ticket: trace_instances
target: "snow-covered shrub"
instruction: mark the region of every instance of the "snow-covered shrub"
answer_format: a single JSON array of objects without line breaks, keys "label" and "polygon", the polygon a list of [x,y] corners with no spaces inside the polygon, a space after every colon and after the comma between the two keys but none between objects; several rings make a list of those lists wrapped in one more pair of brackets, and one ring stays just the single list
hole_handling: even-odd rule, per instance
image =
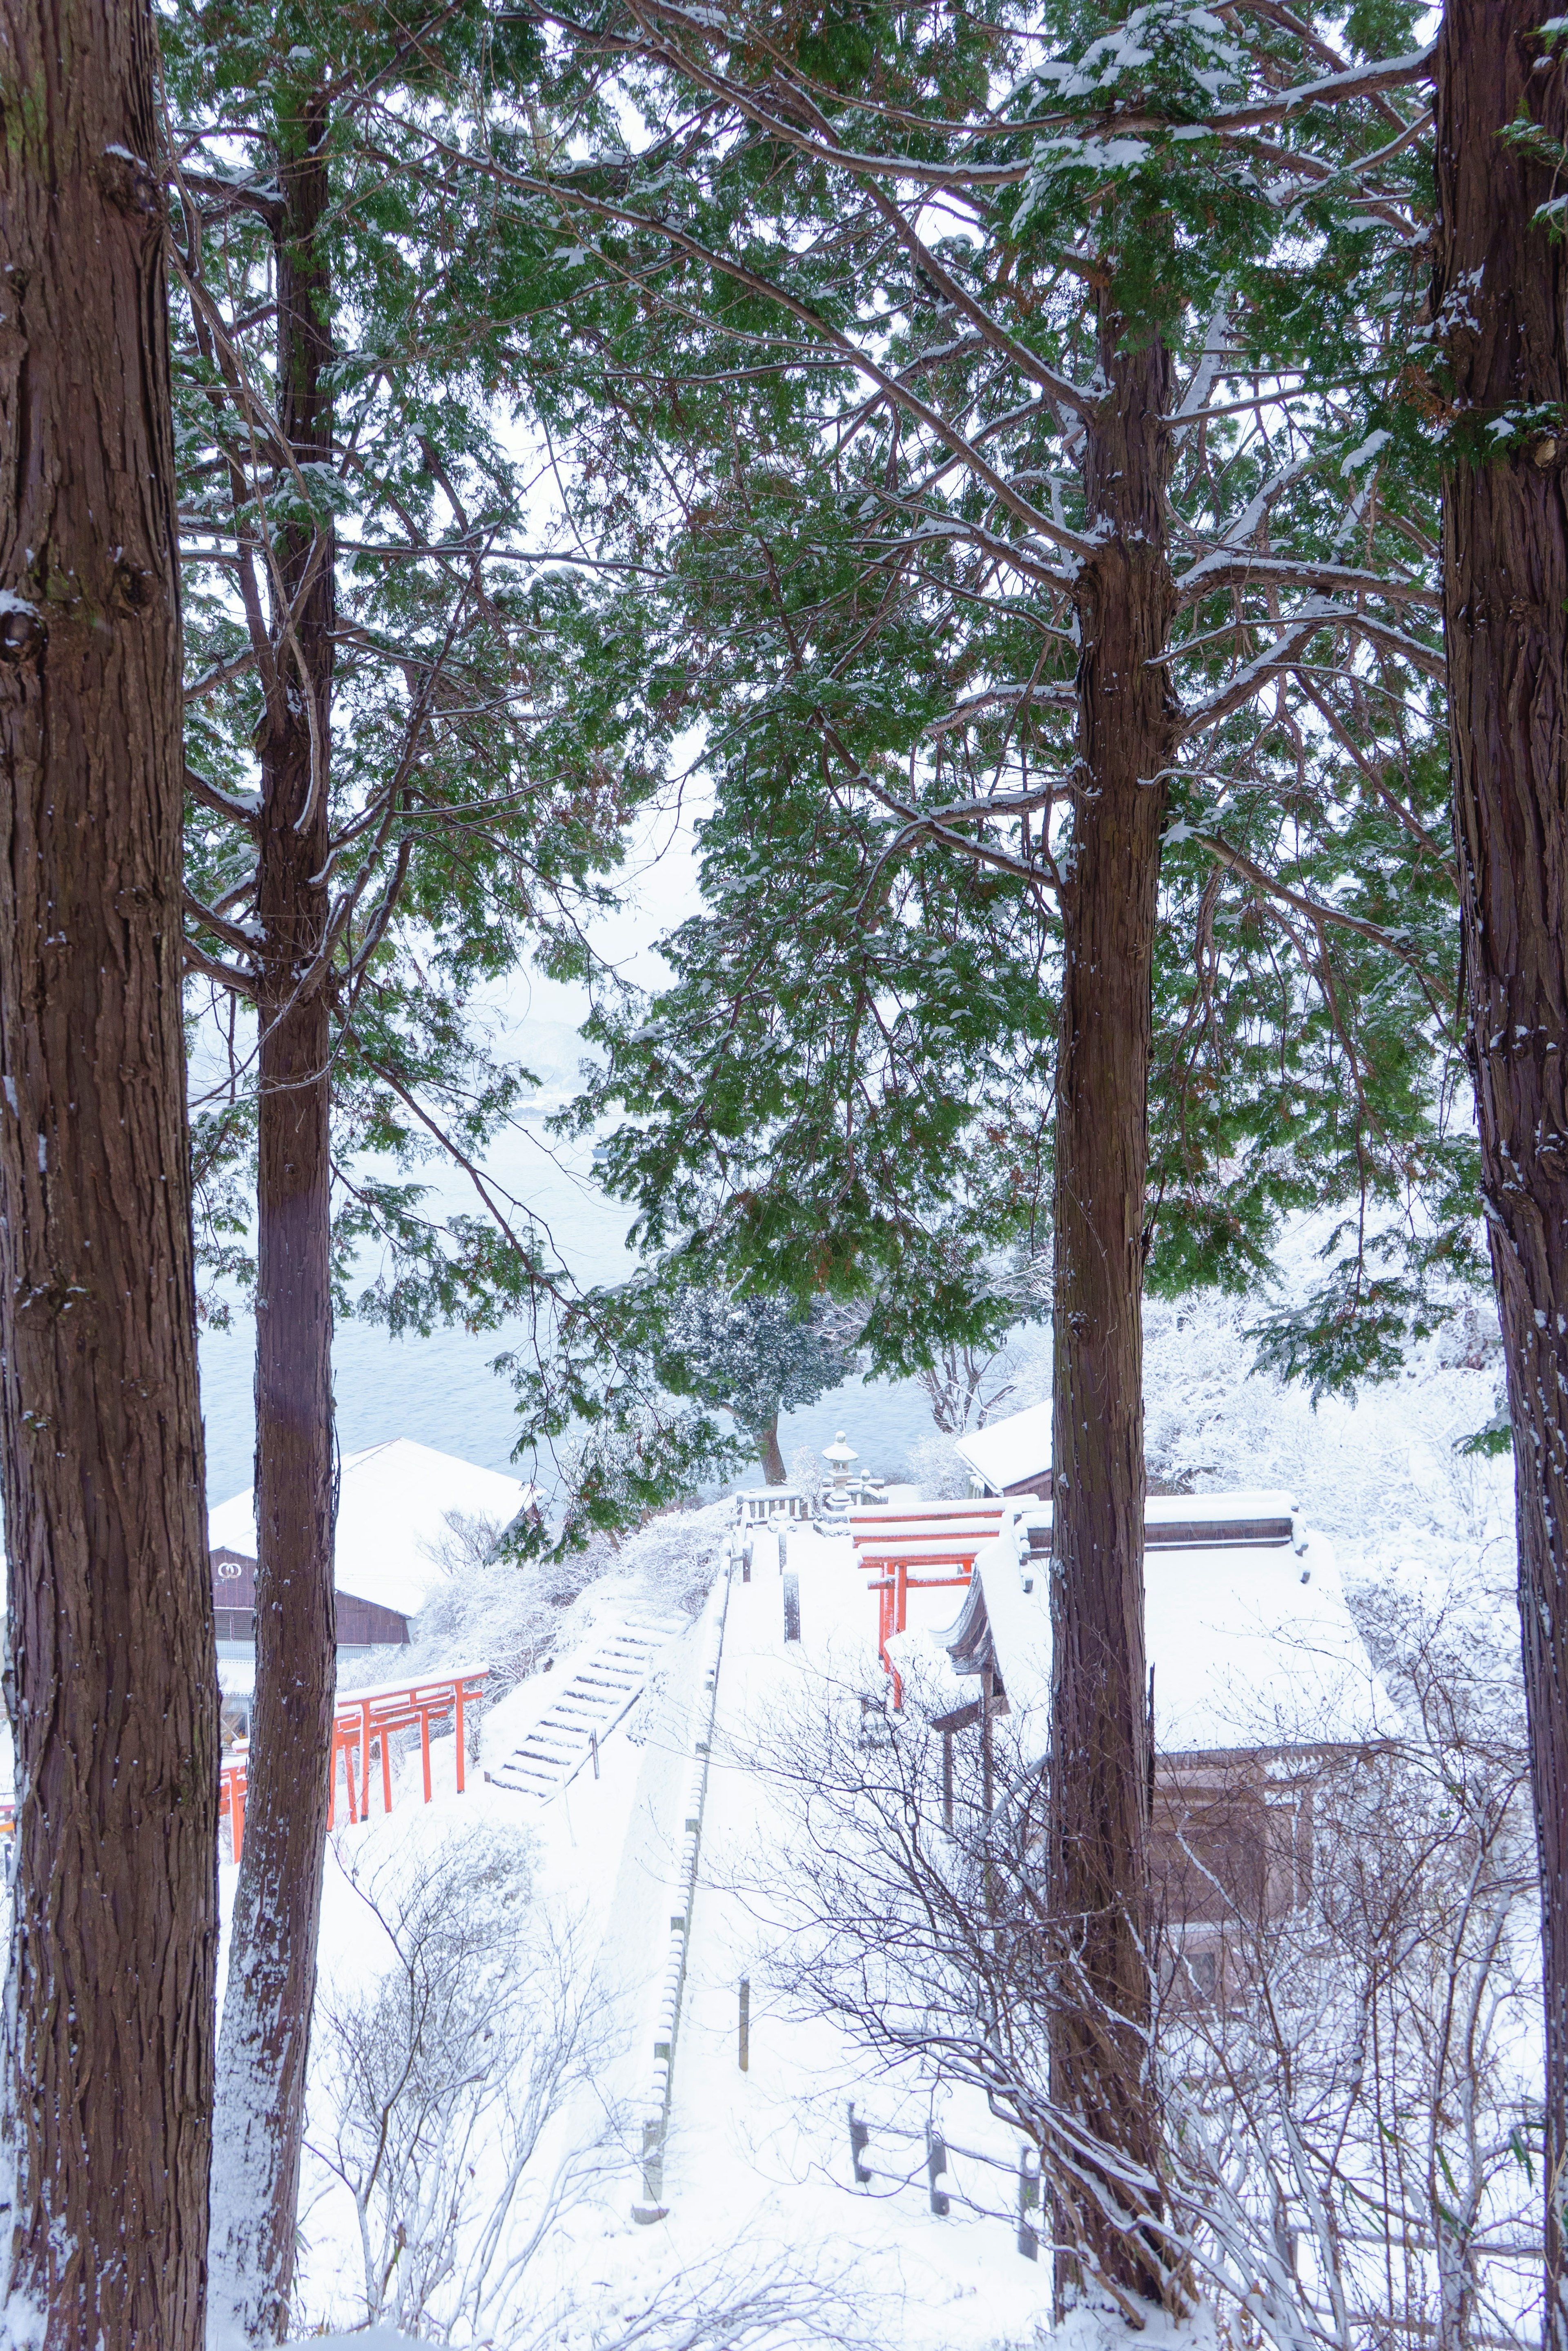
[{"label": "snow-covered shrub", "polygon": [[[528,1677],[591,1635],[601,1607],[618,1616],[643,1614],[698,1616],[723,1558],[734,1506],[720,1502],[698,1510],[674,1509],[653,1515],[636,1531],[618,1540],[597,1534],[584,1550],[553,1560],[520,1559],[496,1548],[503,1529],[494,1521],[452,1513],[438,1557],[441,1573],[406,1645],[367,1653],[339,1669],[338,1687],[345,1690],[396,1677],[438,1673],[457,1665],[489,1665],[486,1704],[494,1705]],[[418,1746],[419,1733],[393,1733],[394,1752],[409,1753]],[[483,1718],[477,1708],[469,1716],[471,1751],[476,1758]]]},{"label": "snow-covered shrub", "polygon": [[774,2246],[749,2231],[743,2239],[698,2259],[673,2262],[650,2281],[640,2272],[612,2299],[580,2292],[562,2298],[544,2323],[509,2346],[509,2351],[803,2351],[816,2344],[839,2351],[887,2351],[889,2316],[867,2291],[861,2269],[852,2262],[834,2265],[801,2248]]},{"label": "snow-covered shrub", "polygon": [[437,1672],[456,1664],[488,1664],[487,1695],[492,1702],[504,1697],[545,1658],[560,1641],[566,1613],[603,1570],[591,1554],[575,1553],[556,1561],[517,1557],[499,1548],[504,1528],[499,1520],[452,1511],[434,1560],[439,1572],[405,1646],[383,1648],[348,1662],[338,1671],[339,1688],[372,1684],[397,1676]]},{"label": "snow-covered shrub", "polygon": [[958,1453],[954,1437],[935,1430],[910,1448],[906,1472],[926,1499],[964,1499],[970,1491],[971,1471]]},{"label": "snow-covered shrub", "polygon": [[[1233,2340],[1288,2351],[1453,2351],[1524,2337],[1540,2257],[1537,2184],[1540,1952],[1528,1785],[1514,1681],[1433,1612],[1386,1594],[1381,1652],[1403,1707],[1403,1734],[1366,1748],[1237,1758],[1185,1784],[1163,1774],[1155,1803],[1155,1916],[1149,1982],[1165,2156],[1136,2228],[1163,2238],[1177,2289],[1213,2306]],[[1071,2211],[1088,2175],[1083,2123],[1054,2104],[1048,2056],[1054,2014],[1081,1999],[1071,1937],[1047,1914],[1042,1860],[1047,1826],[1044,1773],[1009,1744],[1010,1721],[994,1721],[989,1759],[972,1732],[944,1744],[924,1719],[913,1675],[902,1717],[831,1686],[754,1733],[742,1761],[768,1780],[784,1819],[746,1884],[775,1928],[754,1961],[800,2020],[828,2014],[883,2067],[915,2064],[923,2081],[971,2088],[1036,2148],[1058,2241],[1075,2242]],[[1122,2158],[1107,2147],[1102,2162],[1130,2214],[1142,2195]]]},{"label": "snow-covered shrub", "polygon": [[829,1484],[827,1467],[819,1450],[814,1447],[803,1444],[794,1450],[789,1464],[789,1483],[814,1505],[820,1501]]},{"label": "snow-covered shrub", "polygon": [[582,2201],[605,2163],[610,2124],[592,2088],[608,2055],[607,2009],[570,1931],[532,1897],[532,1844],[524,1834],[487,1823],[461,1834],[377,1838],[332,1850],[366,1912],[366,1936],[353,1979],[327,1988],[317,2003],[314,2053],[326,2122],[311,2134],[311,2149],[351,2194],[358,2224],[363,2324],[387,2323],[421,2339],[466,2344],[486,2341],[517,2316],[528,2267],[567,2211]]},{"label": "snow-covered shrub", "polygon": [[698,1509],[672,1508],[653,1514],[636,1531],[617,1540],[596,1537],[584,1556],[587,1577],[623,1596],[659,1612],[682,1614],[694,1619],[701,1608],[723,1559],[735,1510],[732,1501],[722,1500]]},{"label": "snow-covered shrub", "polygon": [[[1491,1416],[1496,1402],[1496,1349],[1490,1302],[1456,1290],[1451,1315],[1408,1353],[1397,1378],[1362,1385],[1355,1399],[1324,1395],[1314,1403],[1308,1387],[1256,1367],[1260,1301],[1203,1293],[1176,1301],[1151,1301],[1146,1311],[1146,1447],[1151,1468],[1162,1478],[1198,1493],[1238,1487],[1288,1487],[1314,1526],[1334,1537],[1353,1566],[1402,1530],[1469,1544],[1511,1534],[1511,1465],[1464,1453],[1462,1446]],[[1296,1235],[1282,1295],[1293,1296],[1313,1266],[1304,1231]]]},{"label": "snow-covered shrub", "polygon": [[421,1613],[417,1633],[421,1643],[462,1634],[483,1638],[493,1670],[502,1675],[499,1696],[555,1645],[563,1615],[597,1577],[597,1562],[582,1553],[568,1553],[556,1559],[520,1558],[499,1548],[502,1530],[489,1520],[449,1513],[450,1536],[438,1553],[444,1579]]}]

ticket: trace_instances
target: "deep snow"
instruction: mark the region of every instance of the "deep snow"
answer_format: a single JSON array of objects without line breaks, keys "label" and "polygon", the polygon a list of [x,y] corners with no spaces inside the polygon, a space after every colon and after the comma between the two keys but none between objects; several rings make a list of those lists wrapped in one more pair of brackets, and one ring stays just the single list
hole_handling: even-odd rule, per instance
[{"label": "deep snow", "polygon": [[[326,1892],[322,1942],[323,2001],[373,1976],[388,1950],[343,1869],[377,1855],[394,1877],[493,1834],[508,1850],[526,1832],[535,1909],[593,1957],[604,2045],[591,2076],[562,2102],[555,2152],[598,2143],[588,2177],[537,2252],[496,2342],[517,2346],[608,2344],[635,2334],[657,2303],[700,2293],[714,2304],[758,2282],[799,2299],[794,2340],[815,2333],[918,2351],[977,2351],[1033,2339],[1049,2317],[1049,2267],[1022,2259],[1004,2220],[1017,2143],[965,2093],[936,2094],[947,2138],[1001,2167],[950,2158],[947,2219],[928,2210],[922,2133],[934,2096],[917,2071],[874,2065],[830,2024],[789,2015],[770,1992],[753,1886],[759,1857],[786,1861],[767,1788],[739,1765],[750,1740],[812,1673],[873,1678],[874,1614],[842,1541],[792,1531],[788,1567],[798,1577],[804,1640],[785,1643],[781,1582],[770,1536],[758,1538],[753,1581],[730,1584],[698,1887],[687,1917],[686,1979],[658,2220],[640,2226],[631,2215],[648,2200],[639,2156],[654,2077],[659,2005],[676,1910],[708,1616],[672,1649],[649,1698],[603,1746],[600,1770],[539,1811],[471,1775],[468,1795],[452,1794],[451,1742],[438,1742],[437,1802],[427,1813],[406,1768],[392,1819],[337,1832]],[[1350,1607],[1376,1653],[1391,1609],[1415,1604],[1486,1675],[1504,1715],[1518,1709],[1511,1465],[1456,1450],[1493,1413],[1500,1364],[1489,1301],[1456,1300],[1454,1314],[1393,1383],[1323,1404],[1251,1370],[1256,1302],[1207,1298],[1147,1309],[1147,1395],[1150,1466],[1164,1483],[1199,1493],[1243,1486],[1288,1488],[1306,1520],[1331,1540]],[[551,1702],[563,1662],[623,1610],[700,1601],[727,1517],[722,1507],[663,1518],[552,1616],[551,1671],[530,1670],[483,1725],[485,1755],[498,1754]],[[353,2202],[313,2154],[302,2194],[301,2325],[354,2327],[366,2311]],[[1018,1339],[1012,1410],[1049,1393],[1045,1333]],[[311,2138],[322,2146],[330,2118],[327,2035],[318,2031]],[[852,2182],[846,2105],[872,2124],[870,2185]],[[1286,1257],[1288,1286],[1306,1285],[1314,1235],[1298,1229]],[[736,2064],[741,1979],[750,1980],[750,2069]],[[868,1451],[847,1396],[836,1408],[853,1443]],[[924,1448],[927,1477],[942,1470],[941,1441]],[[952,1596],[930,1594],[924,1613],[947,1614]]]}]

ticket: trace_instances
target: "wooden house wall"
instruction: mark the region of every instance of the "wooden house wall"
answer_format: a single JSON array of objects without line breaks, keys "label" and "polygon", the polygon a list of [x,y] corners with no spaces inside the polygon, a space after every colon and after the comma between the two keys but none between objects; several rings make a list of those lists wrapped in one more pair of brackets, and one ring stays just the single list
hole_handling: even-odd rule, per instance
[{"label": "wooden house wall", "polygon": [[1180,1936],[1189,1928],[1234,1922],[1257,1925],[1299,1907],[1310,1890],[1312,1858],[1312,1781],[1327,1758],[1303,1759],[1284,1776],[1269,1750],[1215,1756],[1161,1758],[1157,1761],[1150,1823],[1150,1872],[1166,1933]]},{"label": "wooden house wall", "polygon": [[255,1580],[257,1566],[256,1560],[220,1546],[211,1552],[213,1604],[220,1610],[254,1611],[255,1604]]},{"label": "wooden house wall", "polygon": [[[216,1637],[222,1641],[254,1641],[257,1562],[233,1550],[218,1546],[211,1554]],[[364,1647],[407,1644],[410,1638],[408,1618],[400,1612],[340,1590],[337,1595],[337,1645]]]},{"label": "wooden house wall", "polygon": [[410,1637],[407,1617],[396,1611],[339,1590],[337,1595],[337,1641],[340,1646],[376,1646],[407,1644]]}]

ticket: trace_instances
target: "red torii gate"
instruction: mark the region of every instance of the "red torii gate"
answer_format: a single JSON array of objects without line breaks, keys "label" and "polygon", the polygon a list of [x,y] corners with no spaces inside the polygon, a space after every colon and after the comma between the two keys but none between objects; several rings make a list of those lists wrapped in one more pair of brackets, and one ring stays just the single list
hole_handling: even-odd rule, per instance
[{"label": "red torii gate", "polygon": [[[968,1501],[963,1503],[930,1504],[908,1512],[852,1513],[849,1523],[857,1565],[873,1572],[869,1588],[878,1595],[878,1655],[892,1682],[895,1708],[902,1708],[902,1682],[887,1649],[889,1639],[908,1627],[908,1596],[910,1590],[968,1587],[980,1548],[998,1536],[1008,1504]],[[956,1571],[946,1574],[915,1572],[939,1568]]]},{"label": "red torii gate", "polygon": [[[433,1726],[452,1719],[456,1733],[455,1778],[457,1792],[464,1792],[465,1709],[482,1699],[489,1667],[452,1668],[440,1675],[371,1686],[348,1695],[335,1710],[327,1827],[334,1825],[339,1759],[344,1763],[350,1822],[368,1816],[371,1746],[379,1745],[384,1810],[392,1810],[390,1738],[394,1730],[420,1728],[425,1803],[432,1800],[431,1737]],[[220,1820],[229,1826],[234,1862],[239,1862],[243,1848],[248,1774],[248,1741],[223,1759],[220,1786]]]}]

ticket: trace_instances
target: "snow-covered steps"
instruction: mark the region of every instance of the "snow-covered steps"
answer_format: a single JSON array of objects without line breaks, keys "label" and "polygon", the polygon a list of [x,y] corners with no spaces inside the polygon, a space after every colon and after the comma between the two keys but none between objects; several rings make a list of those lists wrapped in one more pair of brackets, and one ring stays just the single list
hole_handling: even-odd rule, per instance
[{"label": "snow-covered steps", "polygon": [[591,1759],[596,1740],[602,1742],[640,1697],[659,1655],[690,1626],[684,1616],[662,1615],[630,1620],[605,1636],[574,1669],[553,1703],[514,1750],[487,1773],[492,1783],[545,1803],[565,1789]]}]

